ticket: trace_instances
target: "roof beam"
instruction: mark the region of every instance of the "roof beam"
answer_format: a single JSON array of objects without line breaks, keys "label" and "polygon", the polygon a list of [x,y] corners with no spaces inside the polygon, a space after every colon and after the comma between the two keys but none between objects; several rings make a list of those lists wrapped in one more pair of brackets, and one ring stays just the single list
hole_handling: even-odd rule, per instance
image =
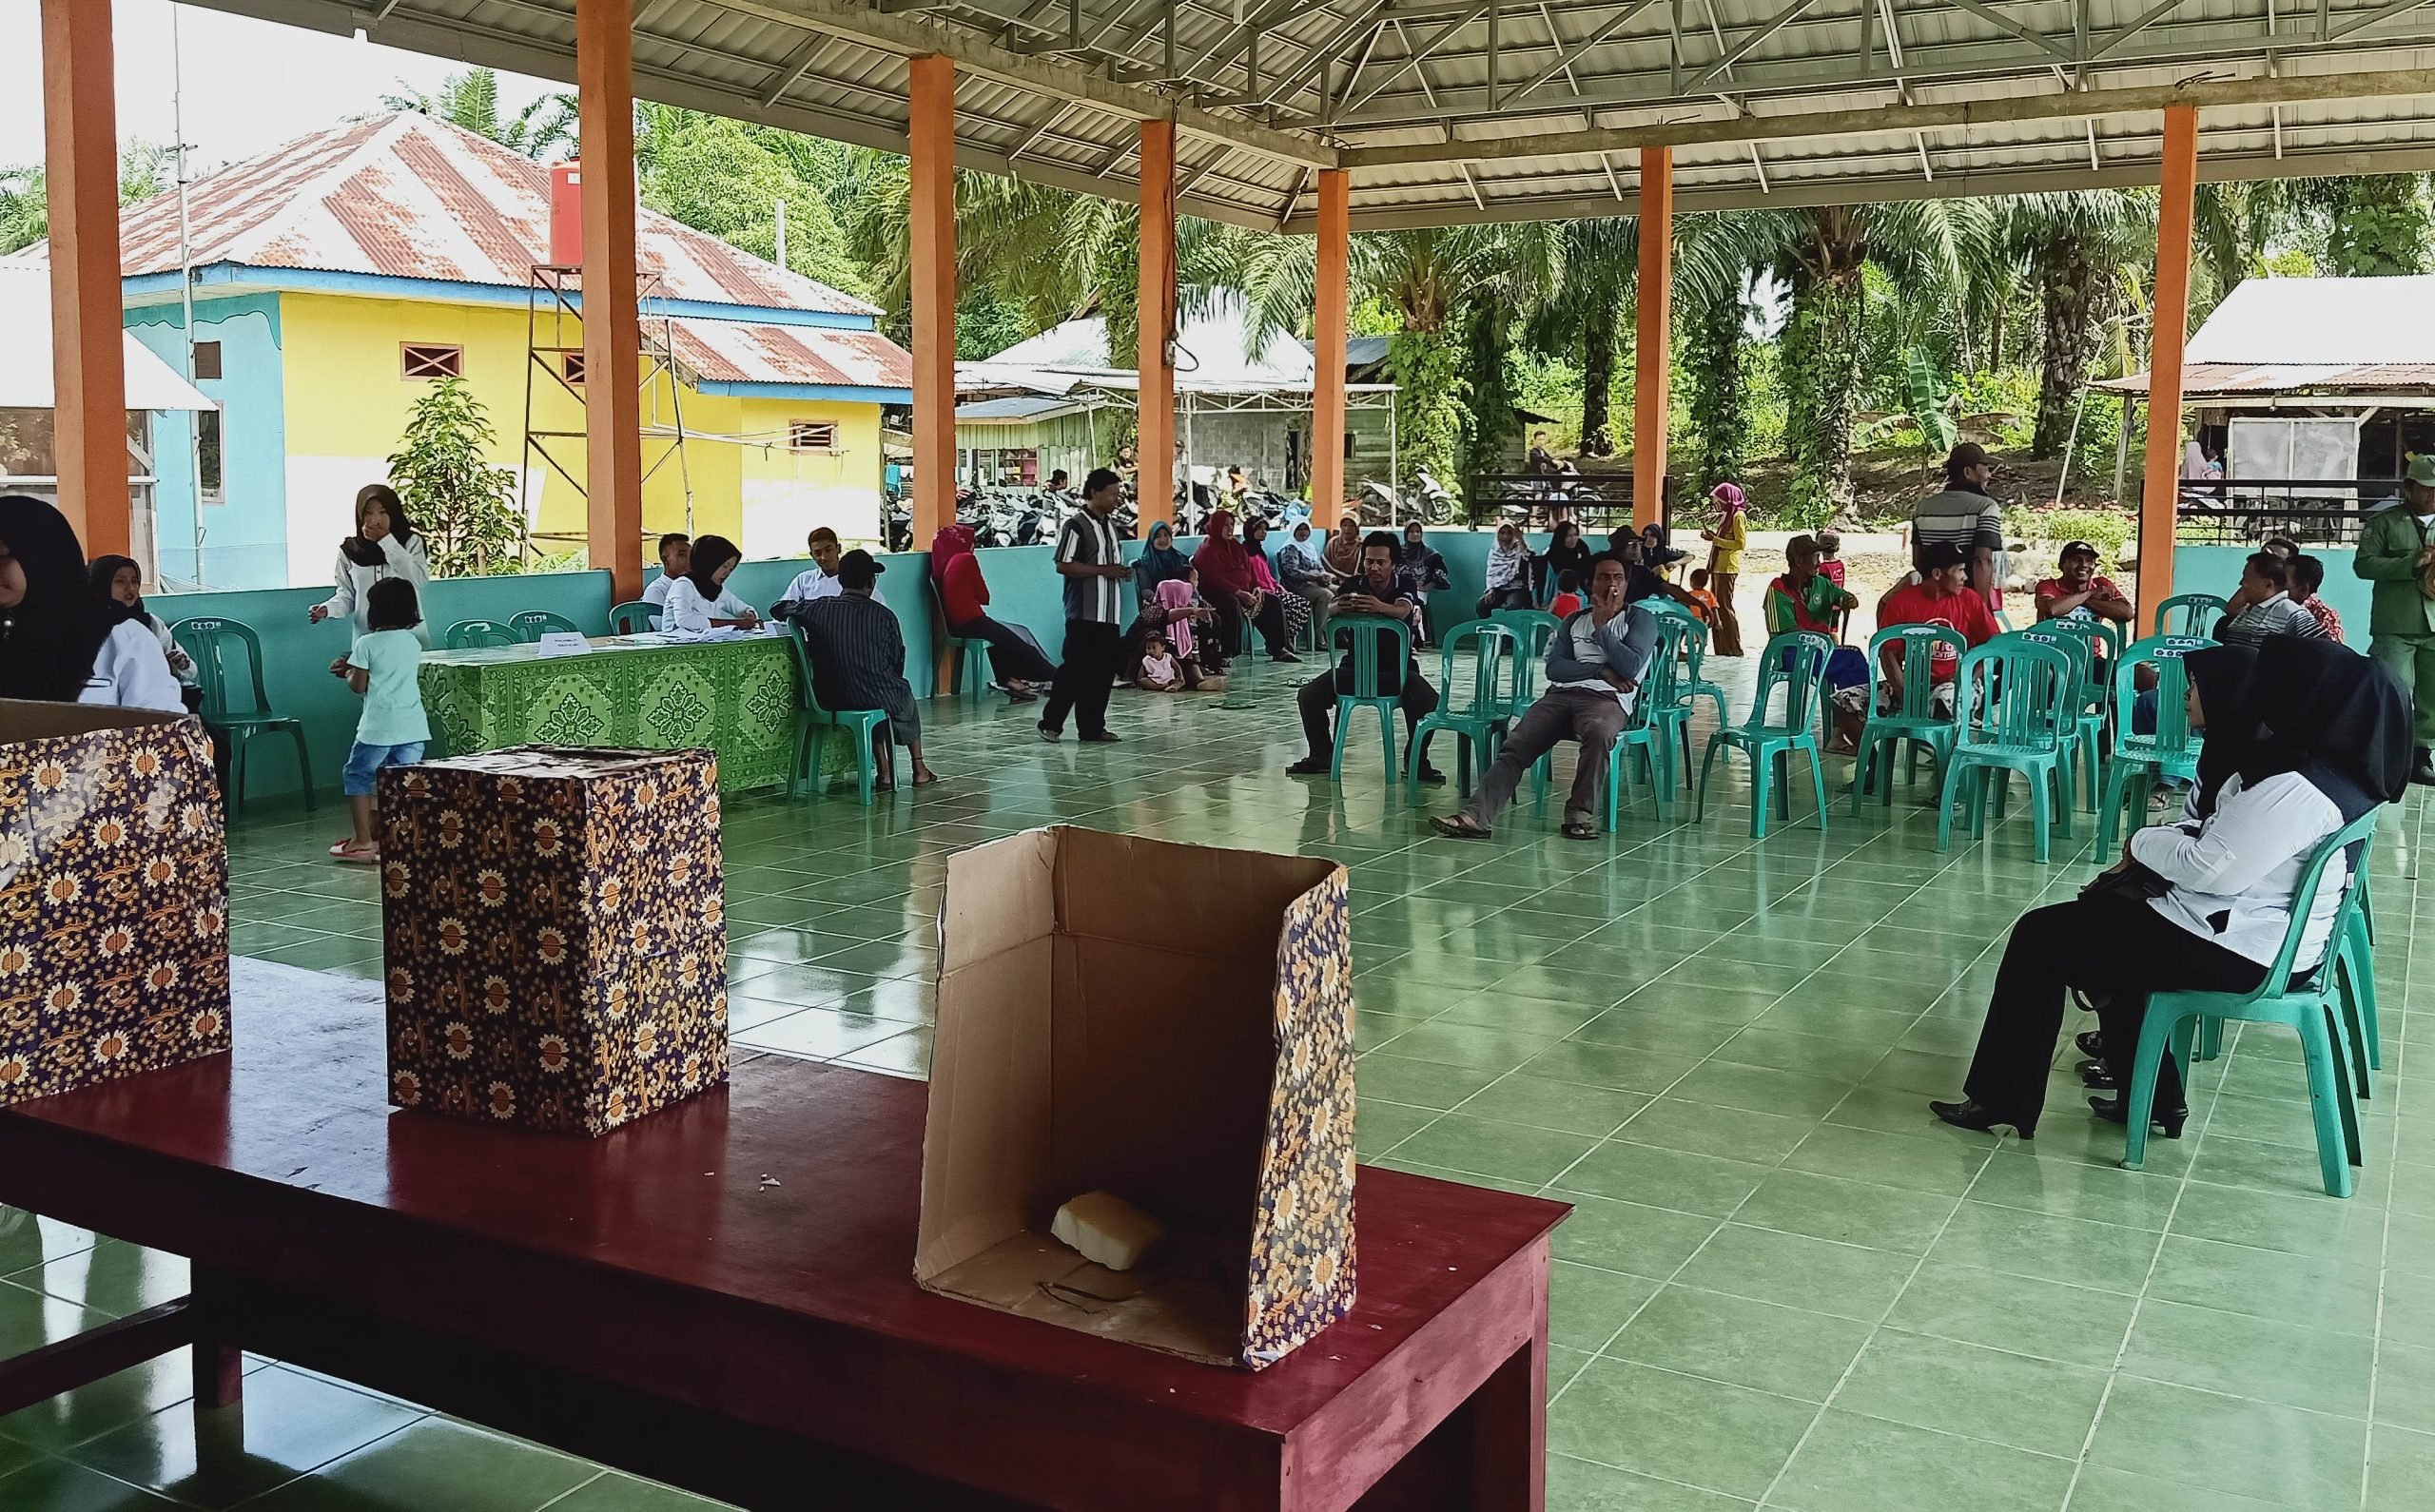
[{"label": "roof beam", "polygon": [[1527,97],[1560,75],[1566,76],[1575,95],[1580,93],[1578,84],[1569,78],[1572,65],[1594,48],[1603,45],[1627,24],[1640,14],[1654,0],[1633,0],[1577,43],[1567,46],[1556,32],[1552,16],[1544,4],[1539,9],[1557,46],[1558,57],[1552,65],[1496,102],[1496,107],[1502,109]]},{"label": "roof beam", "polygon": [[1961,10],[1984,21],[2009,35],[2041,48],[2066,63],[2075,63],[2080,61],[2073,47],[2025,27],[1997,11],[1980,0],[1953,0]]},{"label": "roof beam", "polygon": [[[1484,0],[1479,0],[1447,21],[1443,26],[1416,48],[1410,47],[1402,58],[1387,60],[1391,67],[1362,98],[1347,107],[1348,111],[1356,110],[1408,70],[1415,70],[1415,77],[1421,78],[1423,92],[1433,100],[1434,93],[1417,68],[1420,63],[1446,44],[1456,32],[1475,19],[1489,8]],[[1399,37],[1409,42],[1403,18],[1393,20]]]},{"label": "roof beam", "polygon": [[1745,34],[1692,80],[1692,87],[1699,90],[1721,76],[1729,76],[1732,65],[1807,10],[1814,0],[1791,0],[1788,4],[1759,27]]},{"label": "roof beam", "polygon": [[2154,112],[2173,104],[2216,107],[2389,98],[2435,93],[2435,69],[2412,68],[2345,74],[2260,77],[2164,86],[1763,116],[1528,135],[1510,135],[1402,146],[1351,147],[1342,152],[1342,165],[1350,169],[1479,163],[1632,151],[1645,146],[1677,146],[1857,136]]}]

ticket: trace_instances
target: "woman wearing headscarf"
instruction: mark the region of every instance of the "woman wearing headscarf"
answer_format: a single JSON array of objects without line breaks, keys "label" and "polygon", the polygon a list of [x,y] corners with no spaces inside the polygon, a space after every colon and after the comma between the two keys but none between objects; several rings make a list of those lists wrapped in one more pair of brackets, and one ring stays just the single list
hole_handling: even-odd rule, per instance
[{"label": "woman wearing headscarf", "polygon": [[1477,617],[1484,618],[1500,610],[1527,610],[1535,608],[1530,586],[1531,554],[1520,529],[1510,523],[1500,524],[1486,564],[1483,593],[1476,607]]},{"label": "woman wearing headscarf", "polygon": [[1241,644],[1242,627],[1247,621],[1259,631],[1271,661],[1282,663],[1299,662],[1287,640],[1282,610],[1276,594],[1262,590],[1247,548],[1236,535],[1237,520],[1232,512],[1220,509],[1207,516],[1205,536],[1191,564],[1206,599],[1217,614],[1216,637],[1230,650]]},{"label": "woman wearing headscarf", "polygon": [[66,517],[49,503],[26,495],[0,496],[0,698],[147,708],[178,715],[186,712],[181,688],[152,630],[106,595],[93,590],[80,544]]},{"label": "woman wearing headscarf", "polygon": [[1357,516],[1350,512],[1340,516],[1337,526],[1326,543],[1324,561],[1329,571],[1334,574],[1339,585],[1361,574],[1362,533]]},{"label": "woman wearing headscarf", "polygon": [[1709,586],[1717,600],[1718,611],[1711,639],[1714,654],[1738,657],[1743,653],[1734,598],[1743,554],[1747,546],[1746,497],[1741,487],[1725,481],[1715,486],[1710,495],[1721,511],[1717,526],[1701,531],[1701,538],[1710,543]]},{"label": "woman wearing headscarf", "polygon": [[1276,565],[1281,588],[1304,602],[1315,623],[1323,627],[1334,593],[1334,577],[1322,559],[1321,547],[1314,544],[1312,528],[1307,518],[1295,520],[1288,541],[1278,549]]},{"label": "woman wearing headscarf", "polygon": [[1566,571],[1574,572],[1577,581],[1585,590],[1593,575],[1595,553],[1588,547],[1578,524],[1567,519],[1552,526],[1549,546],[1536,559],[1534,565],[1534,589],[1542,603],[1552,598],[1558,577]]},{"label": "woman wearing headscarf", "polygon": [[726,589],[726,582],[742,558],[739,548],[722,536],[705,534],[694,541],[687,572],[672,584],[660,620],[666,630],[699,636],[715,628],[736,627],[747,630],[756,629],[760,621],[756,611]]},{"label": "woman wearing headscarf", "polygon": [[148,611],[142,596],[143,569],[134,559],[121,555],[103,555],[93,559],[88,572],[91,588],[110,603],[113,616],[127,618],[142,625],[155,636],[180,687],[185,707],[190,711],[199,710],[203,700],[194,660],[177,644],[167,624]]},{"label": "woman wearing headscarf", "polygon": [[[313,624],[334,616],[349,617],[355,638],[370,633],[365,592],[373,583],[391,576],[407,578],[415,585],[419,600],[430,576],[427,541],[412,523],[398,494],[388,484],[377,483],[360,488],[354,503],[355,533],[341,541],[335,570],[336,590],[331,597],[312,607],[308,615]],[[415,632],[428,644],[428,630],[419,625]]]},{"label": "woman wearing headscarf", "polygon": [[1423,525],[1414,520],[1405,527],[1397,554],[1398,577],[1414,601],[1421,606],[1422,645],[1430,644],[1427,611],[1430,593],[1451,588],[1451,579],[1444,557],[1429,546]]},{"label": "woman wearing headscarf", "polygon": [[[2121,863],[2077,900],[2026,913],[2011,933],[1961,1102],[1930,1103],[1946,1122],[1981,1131],[2007,1124],[2027,1139],[2036,1127],[2067,989],[2078,988],[2098,1004],[2103,1046],[2135,1046],[2151,994],[2170,990],[2247,993],[2261,984],[2290,923],[2294,891],[2315,848],[2347,824],[2404,794],[2410,757],[2408,701],[2391,677],[2367,658],[2328,642],[2272,636],[2259,650],[2245,688],[2227,648],[2197,650],[2189,656],[2191,725],[2208,730],[2208,767],[2182,823],[2134,831]],[[2312,972],[2323,960],[2352,857],[2330,862],[2303,929],[2294,969]],[[2159,1070],[2153,1117],[2176,1138],[2187,1114],[2177,1066],[2169,1056]],[[2120,1122],[2120,1099],[2092,1098],[2097,1115]]]},{"label": "woman wearing headscarf", "polygon": [[1241,529],[1244,548],[1253,571],[1254,578],[1263,594],[1277,604],[1283,617],[1286,643],[1289,647],[1302,644],[1314,619],[1309,602],[1300,595],[1287,591],[1278,576],[1265,545],[1270,529],[1268,522],[1256,514],[1244,518]]},{"label": "woman wearing headscarf", "polygon": [[1159,521],[1152,526],[1144,548],[1135,561],[1134,570],[1140,594],[1145,600],[1154,596],[1159,583],[1171,580],[1180,580],[1198,586],[1192,563],[1175,547],[1175,532],[1170,522]]},{"label": "woman wearing headscarf", "polygon": [[953,523],[939,530],[932,542],[930,567],[948,633],[959,639],[987,641],[994,682],[1015,703],[1030,703],[1054,677],[1055,668],[1024,630],[997,621],[986,612],[991,597],[974,548],[975,532],[968,526]]}]

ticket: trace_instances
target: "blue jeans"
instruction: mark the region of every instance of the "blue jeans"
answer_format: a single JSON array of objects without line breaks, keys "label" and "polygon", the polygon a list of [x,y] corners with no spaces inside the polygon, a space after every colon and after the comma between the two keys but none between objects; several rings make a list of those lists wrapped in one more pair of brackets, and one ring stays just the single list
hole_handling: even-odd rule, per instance
[{"label": "blue jeans", "polygon": [[423,758],[425,742],[414,742],[397,745],[368,745],[359,741],[352,745],[342,771],[342,792],[350,798],[371,796],[376,791],[376,773],[385,766],[416,765]]}]

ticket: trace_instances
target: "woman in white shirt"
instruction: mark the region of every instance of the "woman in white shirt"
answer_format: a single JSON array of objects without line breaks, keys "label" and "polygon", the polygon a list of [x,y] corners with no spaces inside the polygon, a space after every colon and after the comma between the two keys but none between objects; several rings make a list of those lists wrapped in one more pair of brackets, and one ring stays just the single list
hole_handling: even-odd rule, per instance
[{"label": "woman in white shirt", "polygon": [[[1929,1104],[1943,1121],[1980,1131],[2009,1124],[2024,1140],[2035,1135],[2068,989],[2077,988],[2095,1002],[2107,1064],[2095,1083],[2123,1082],[2151,994],[2169,990],[2243,993],[2257,989],[2281,948],[2299,879],[2318,845],[2358,817],[2403,795],[2410,758],[2408,700],[2389,675],[2366,657],[2332,643],[2276,636],[2259,649],[2243,691],[2243,649],[2219,646],[2189,655],[2191,725],[2208,730],[2198,781],[2183,823],[2133,831],[2120,863],[2080,899],[2026,913],[2011,933],[1961,1102]],[[2293,963],[2303,975],[2321,965],[2348,871],[2348,857],[2336,857],[2324,874]],[[2178,1137],[2186,1114],[2178,1066],[2169,1055],[2160,1069],[2153,1115],[2169,1137]],[[2120,1122],[2124,1115],[2119,1098],[2091,1098],[2097,1115]]]},{"label": "woman in white shirt", "polygon": [[[412,524],[397,493],[387,485],[375,483],[360,489],[355,503],[356,533],[341,543],[334,572],[336,591],[330,598],[312,607],[308,616],[314,624],[335,616],[347,616],[356,639],[369,632],[365,593],[372,583],[393,576],[406,578],[416,585],[419,600],[430,576],[427,541]],[[418,631],[428,645],[428,632],[419,627]]]},{"label": "woman in white shirt", "polygon": [[734,626],[749,630],[757,627],[760,618],[752,609],[725,589],[724,584],[740,560],[740,552],[730,541],[716,535],[702,535],[693,544],[687,573],[672,580],[660,620],[665,631],[701,635],[715,627]]},{"label": "woman in white shirt", "polygon": [[81,547],[67,518],[48,502],[23,495],[0,496],[0,698],[97,704],[185,713],[180,688],[157,639],[146,625],[114,612],[109,600],[92,590]]}]

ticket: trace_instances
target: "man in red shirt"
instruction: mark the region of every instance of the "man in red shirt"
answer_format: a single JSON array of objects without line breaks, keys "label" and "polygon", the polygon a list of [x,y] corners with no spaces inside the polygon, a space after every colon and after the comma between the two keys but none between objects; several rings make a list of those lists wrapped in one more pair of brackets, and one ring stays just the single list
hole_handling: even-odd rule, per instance
[{"label": "man in red shirt", "polygon": [[2128,625],[2133,618],[2133,607],[2110,579],[2096,573],[2098,552],[2088,541],[2075,540],[2064,545],[2058,558],[2058,576],[2036,583],[2034,592],[2037,620],[2094,617]]},{"label": "man in red shirt", "polygon": [[[1968,647],[1975,648],[1994,638],[2000,631],[1984,595],[1967,588],[1968,558],[1958,545],[1938,541],[1919,550],[1921,582],[1898,586],[1879,601],[1877,617],[1880,630],[1908,624],[1940,626],[1959,631]],[[1833,694],[1839,716],[1839,746],[1846,735],[1855,742],[1867,716],[1867,688],[1857,685]],[[1880,711],[1899,708],[1903,697],[1902,648],[1890,644],[1881,654],[1880,671],[1885,680],[1878,685],[1878,706]],[[1959,655],[1945,648],[1931,660],[1934,707],[1939,713],[1951,711]]]}]

